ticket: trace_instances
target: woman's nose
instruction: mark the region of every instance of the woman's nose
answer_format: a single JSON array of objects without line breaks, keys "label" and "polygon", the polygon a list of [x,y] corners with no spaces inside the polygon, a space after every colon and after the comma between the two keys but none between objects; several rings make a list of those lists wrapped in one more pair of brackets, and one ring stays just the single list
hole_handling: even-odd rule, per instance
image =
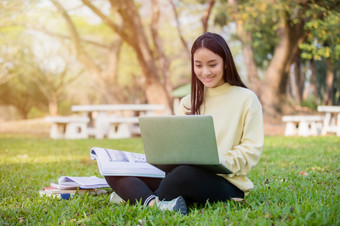
[{"label": "woman's nose", "polygon": [[202,72],[202,76],[205,77],[211,74],[210,70],[207,68],[203,68]]}]

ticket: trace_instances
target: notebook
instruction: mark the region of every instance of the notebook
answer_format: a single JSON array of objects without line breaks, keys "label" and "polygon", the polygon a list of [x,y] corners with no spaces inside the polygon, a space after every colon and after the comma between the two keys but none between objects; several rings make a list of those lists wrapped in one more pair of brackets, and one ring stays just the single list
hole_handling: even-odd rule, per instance
[{"label": "notebook", "polygon": [[196,165],[211,170],[216,173],[230,174],[232,172],[220,163],[217,147],[213,121],[212,115],[188,115],[186,116],[143,116],[139,117],[139,124],[147,162],[167,172],[168,170],[177,165],[185,164],[188,165]]}]

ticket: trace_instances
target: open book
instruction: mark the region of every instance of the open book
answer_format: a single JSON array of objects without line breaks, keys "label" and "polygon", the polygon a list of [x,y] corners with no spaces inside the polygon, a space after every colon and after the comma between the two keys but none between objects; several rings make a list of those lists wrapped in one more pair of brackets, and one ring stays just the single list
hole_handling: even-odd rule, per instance
[{"label": "open book", "polygon": [[82,189],[91,189],[109,187],[109,186],[104,178],[99,178],[95,176],[85,177],[64,176],[63,176],[62,176],[58,178],[58,183],[51,183],[51,186],[56,188],[59,189],[77,189],[78,187]]},{"label": "open book", "polygon": [[91,159],[97,160],[98,167],[101,175],[106,176],[133,176],[146,177],[163,178],[166,173],[161,170],[146,162],[146,159],[144,154],[109,149],[96,147],[93,147],[90,152]]}]

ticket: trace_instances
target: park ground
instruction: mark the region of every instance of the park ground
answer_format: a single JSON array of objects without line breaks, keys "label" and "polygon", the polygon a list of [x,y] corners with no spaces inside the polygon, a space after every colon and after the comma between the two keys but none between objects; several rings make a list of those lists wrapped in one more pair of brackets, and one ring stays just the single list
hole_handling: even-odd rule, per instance
[{"label": "park ground", "polygon": [[23,132],[34,130],[34,135],[7,133],[0,133],[0,180],[2,184],[0,188],[0,225],[135,225],[319,225],[340,225],[340,187],[338,182],[340,178],[340,137],[334,136],[302,137],[266,136],[264,148],[259,164],[250,172],[249,176],[255,185],[254,189],[246,198],[245,202],[221,202],[199,206],[189,206],[189,215],[183,216],[169,212],[161,212],[156,209],[143,208],[142,205],[131,206],[127,204],[118,205],[109,202],[110,188],[106,195],[96,196],[87,195],[75,197],[71,200],[60,200],[47,197],[39,197],[38,190],[54,182],[61,176],[100,176],[96,162],[90,159],[89,151],[93,146],[140,152],[144,149],[140,138],[124,139],[116,139],[52,140],[46,134],[45,122],[26,123],[11,129]]},{"label": "park ground", "polygon": [[284,126],[282,122],[265,120],[265,143],[263,152],[260,162],[251,172],[249,176],[255,185],[255,189],[246,198],[246,202],[221,202],[199,206],[190,206],[188,216],[182,216],[168,212],[160,212],[155,209],[146,209],[141,206],[117,205],[109,202],[109,195],[112,191],[108,189],[107,195],[97,196],[86,195],[63,201],[39,197],[38,190],[54,182],[61,176],[100,176],[96,162],[90,159],[89,150],[94,146],[111,148],[129,151],[142,152],[143,148],[141,138],[115,140],[111,139],[55,140],[49,138],[50,125],[42,118],[37,119],[8,121],[0,121],[0,180],[3,184],[0,188],[0,225],[14,225],[18,224],[35,225],[184,225],[340,225],[340,201],[339,197],[340,187],[338,182],[340,178],[340,137],[332,135],[313,137],[283,137]]}]

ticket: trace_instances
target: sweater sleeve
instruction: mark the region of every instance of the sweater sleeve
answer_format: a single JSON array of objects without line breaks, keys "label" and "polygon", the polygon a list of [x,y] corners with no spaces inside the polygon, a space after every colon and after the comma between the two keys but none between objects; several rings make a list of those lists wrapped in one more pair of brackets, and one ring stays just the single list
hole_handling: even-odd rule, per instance
[{"label": "sweater sleeve", "polygon": [[235,176],[246,176],[249,172],[258,162],[262,153],[264,138],[262,108],[258,106],[255,111],[251,112],[246,112],[243,125],[243,131],[239,143],[232,148],[232,150],[226,151],[223,161],[229,169],[233,170],[233,174],[227,176],[230,177]]},{"label": "sweater sleeve", "polygon": [[175,115],[186,115],[187,112],[190,111],[190,95],[188,95],[181,99],[180,103],[179,104],[176,108],[175,111]]}]

